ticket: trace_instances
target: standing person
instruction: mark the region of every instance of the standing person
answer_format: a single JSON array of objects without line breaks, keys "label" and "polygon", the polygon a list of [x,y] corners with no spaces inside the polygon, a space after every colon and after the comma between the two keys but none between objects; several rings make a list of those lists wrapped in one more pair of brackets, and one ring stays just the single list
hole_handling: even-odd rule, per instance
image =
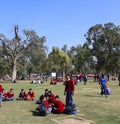
[{"label": "standing person", "polygon": [[110,74],[107,74],[107,79],[109,82],[110,78]]},{"label": "standing person", "polygon": [[74,94],[74,81],[71,79],[69,74],[67,74],[66,77],[65,86],[64,95],[66,95],[66,106],[74,106],[73,97],[72,97]]},{"label": "standing person", "polygon": [[0,108],[2,105],[2,85],[0,83]]},{"label": "standing person", "polygon": [[86,85],[87,79],[87,75],[85,73],[83,77],[84,85]]},{"label": "standing person", "polygon": [[120,72],[118,75],[119,87],[120,85]]},{"label": "standing person", "polygon": [[107,87],[106,84],[107,82],[105,78],[104,79],[104,74],[102,74],[101,79],[100,77],[99,83],[101,87],[101,95],[103,95],[104,94],[107,98],[107,89],[106,91]]}]

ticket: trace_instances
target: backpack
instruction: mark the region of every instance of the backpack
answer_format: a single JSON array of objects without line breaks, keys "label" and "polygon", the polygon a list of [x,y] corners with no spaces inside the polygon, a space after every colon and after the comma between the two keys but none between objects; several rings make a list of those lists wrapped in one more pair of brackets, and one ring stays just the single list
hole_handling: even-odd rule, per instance
[{"label": "backpack", "polygon": [[66,114],[70,114],[74,111],[74,107],[72,106],[66,106],[64,110],[65,115]]},{"label": "backpack", "polygon": [[110,95],[111,93],[111,89],[109,88],[106,89],[107,95]]},{"label": "backpack", "polygon": [[42,116],[46,116],[47,114],[47,109],[45,105],[46,104],[41,104],[38,111],[39,111],[39,115]]}]

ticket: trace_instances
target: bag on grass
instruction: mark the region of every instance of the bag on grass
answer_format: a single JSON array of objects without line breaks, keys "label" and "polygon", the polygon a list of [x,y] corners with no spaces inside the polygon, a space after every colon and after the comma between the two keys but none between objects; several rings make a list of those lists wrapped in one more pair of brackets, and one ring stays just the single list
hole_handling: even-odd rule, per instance
[{"label": "bag on grass", "polygon": [[111,89],[109,88],[106,89],[107,95],[110,95],[111,93]]},{"label": "bag on grass", "polygon": [[41,104],[39,108],[39,115],[42,116],[46,116],[47,114],[47,109],[45,105],[46,104]]},{"label": "bag on grass", "polygon": [[66,106],[64,112],[66,114],[70,114],[74,111],[74,107],[72,106]]}]

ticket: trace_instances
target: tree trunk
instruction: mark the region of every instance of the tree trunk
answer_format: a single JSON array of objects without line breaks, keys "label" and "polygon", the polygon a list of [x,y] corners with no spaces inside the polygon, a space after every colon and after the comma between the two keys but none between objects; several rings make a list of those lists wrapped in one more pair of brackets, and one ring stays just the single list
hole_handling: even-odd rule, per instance
[{"label": "tree trunk", "polygon": [[16,58],[15,58],[13,66],[12,78],[12,82],[15,82],[16,80],[16,72],[17,74],[16,67]]},{"label": "tree trunk", "polygon": [[63,69],[63,81],[65,81],[65,66]]}]

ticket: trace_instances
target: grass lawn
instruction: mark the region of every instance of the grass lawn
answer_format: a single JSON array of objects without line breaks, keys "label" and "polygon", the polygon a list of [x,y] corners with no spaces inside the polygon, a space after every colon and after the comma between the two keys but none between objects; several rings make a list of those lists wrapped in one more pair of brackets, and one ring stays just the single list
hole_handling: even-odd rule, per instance
[{"label": "grass lawn", "polygon": [[[61,100],[64,102],[65,100],[65,96],[63,95],[64,91],[64,84],[63,86],[61,82],[56,85],[50,85],[50,84],[46,82],[42,84],[30,84],[30,82],[25,82],[9,83],[3,82],[2,85],[7,92],[10,88],[14,88],[15,98],[17,98],[20,91],[23,87],[27,92],[29,88],[33,89],[35,93],[35,101],[16,101],[16,100],[9,102],[3,102],[3,106],[0,109],[0,124],[79,124],[120,124],[120,88],[118,85],[118,81],[111,81],[111,79],[108,83],[108,87],[110,87],[113,93],[106,98],[98,94],[100,92],[100,88],[98,84],[99,83],[95,83],[91,80],[87,82],[87,86],[82,83],[77,83],[79,84],[75,86],[75,92],[74,99],[76,106],[76,108],[80,111],[75,115],[69,115],[61,114],[59,115],[51,114],[45,117],[41,117],[37,115],[35,109],[37,106],[35,103],[41,94],[44,94],[44,90],[47,88],[50,90],[52,90],[54,94],[59,95]],[[76,120],[80,120],[79,122]]]}]

